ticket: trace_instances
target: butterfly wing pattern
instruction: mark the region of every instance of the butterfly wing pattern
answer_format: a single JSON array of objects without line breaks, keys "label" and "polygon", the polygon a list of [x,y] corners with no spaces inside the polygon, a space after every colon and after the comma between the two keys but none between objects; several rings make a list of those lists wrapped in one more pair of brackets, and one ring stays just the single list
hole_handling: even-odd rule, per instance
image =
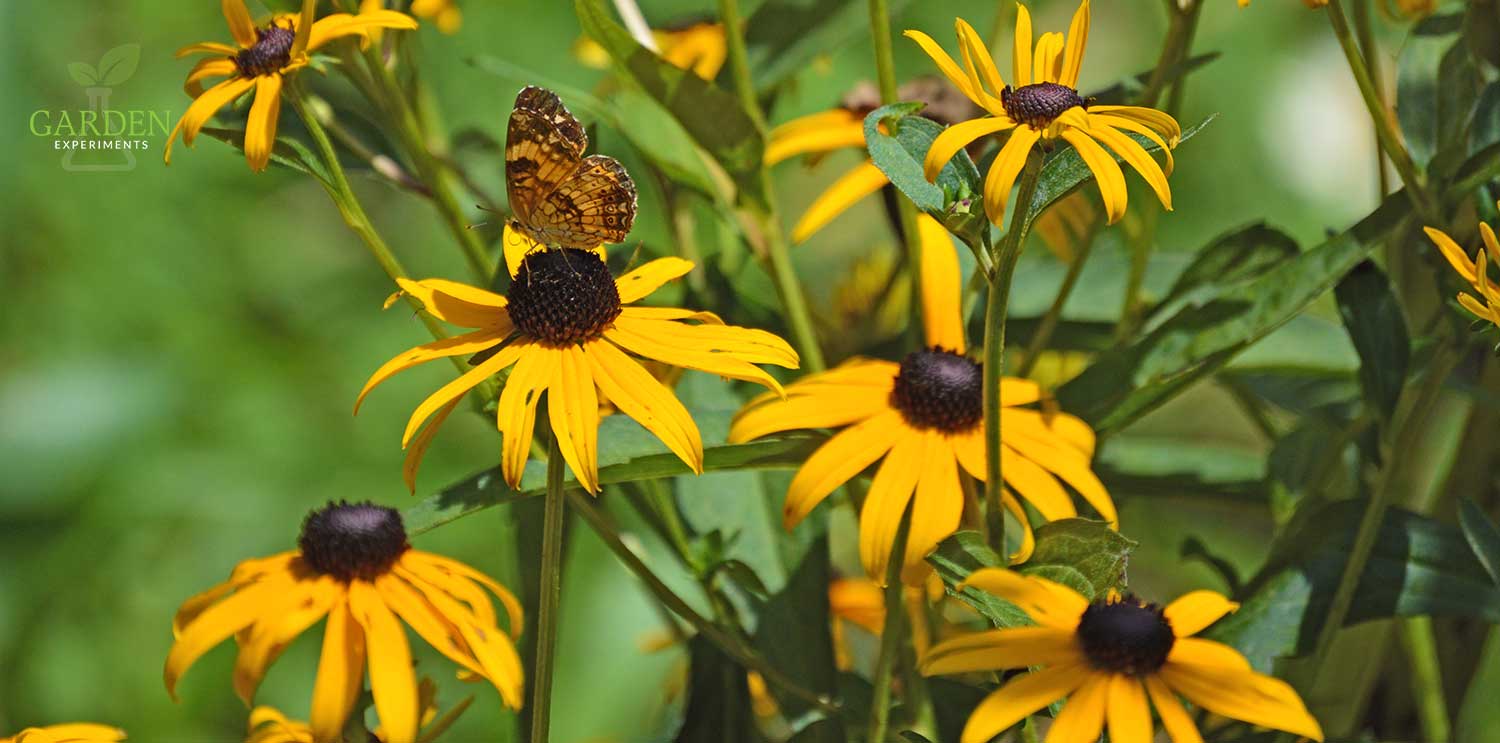
[{"label": "butterfly wing pattern", "polygon": [[602,244],[623,242],[631,228],[636,211],[637,191],[625,168],[615,159],[604,155],[582,156],[589,142],[583,128],[552,91],[530,85],[519,93],[509,121],[505,154],[507,191],[516,224],[538,243],[589,250]]}]

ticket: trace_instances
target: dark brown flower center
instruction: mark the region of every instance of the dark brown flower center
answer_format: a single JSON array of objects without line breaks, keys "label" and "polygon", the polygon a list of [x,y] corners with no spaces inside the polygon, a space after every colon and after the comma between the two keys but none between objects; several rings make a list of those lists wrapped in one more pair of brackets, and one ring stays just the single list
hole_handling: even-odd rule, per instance
[{"label": "dark brown flower center", "polygon": [[274,23],[263,29],[257,29],[257,40],[253,46],[238,52],[234,58],[235,63],[242,75],[249,77],[272,74],[286,67],[290,62],[290,54],[295,38],[294,28],[278,26]]},{"label": "dark brown flower center", "polygon": [[1088,101],[1079,95],[1075,89],[1057,83],[1043,82],[1015,88],[1007,86],[1001,91],[1001,100],[1006,113],[1012,120],[1039,129],[1046,127],[1067,110],[1074,107],[1087,107]]},{"label": "dark brown flower center", "polygon": [[1143,603],[1131,595],[1116,602],[1095,602],[1085,610],[1076,632],[1085,656],[1095,669],[1117,673],[1140,675],[1153,673],[1164,665],[1175,642],[1175,635],[1161,608],[1154,604]]},{"label": "dark brown flower center", "polygon": [[401,516],[395,509],[375,505],[369,502],[352,504],[340,501],[312,511],[304,520],[298,543],[305,562],[317,572],[347,581],[356,578],[370,580],[385,573],[409,547]]},{"label": "dark brown flower center", "polygon": [[605,263],[594,252],[572,248],[554,248],[528,254],[510,285],[508,310],[513,323],[522,333],[554,345],[567,345],[585,342],[600,337],[621,312],[621,301],[615,281]]},{"label": "dark brown flower center", "polygon": [[936,347],[911,353],[901,362],[891,395],[891,403],[913,427],[956,433],[968,430],[980,422],[982,415],[983,369],[978,363],[956,353]]}]

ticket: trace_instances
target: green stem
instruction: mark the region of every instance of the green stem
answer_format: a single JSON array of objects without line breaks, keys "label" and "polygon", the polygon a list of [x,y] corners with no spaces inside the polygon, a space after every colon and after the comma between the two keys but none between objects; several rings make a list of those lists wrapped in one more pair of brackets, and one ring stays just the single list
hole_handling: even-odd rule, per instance
[{"label": "green stem", "polygon": [[1428,224],[1438,224],[1438,210],[1399,134],[1393,126],[1382,99],[1344,13],[1340,0],[1330,0],[1327,9],[1328,18],[1345,56],[1375,127],[1378,142],[1395,167],[1414,206]]},{"label": "green stem", "polygon": [[[896,103],[899,97],[892,44],[890,18],[886,0],[869,0],[868,5],[877,72],[877,78],[882,104]],[[917,214],[913,204],[903,196],[896,195],[897,208],[902,240],[908,257],[907,263],[911,284],[911,319],[910,330],[916,337],[921,338],[923,304],[920,253],[921,249],[920,238],[917,227]]]},{"label": "green stem", "polygon": [[1427,616],[1413,616],[1399,619],[1397,625],[1401,642],[1407,656],[1411,688],[1416,702],[1419,721],[1423,733],[1421,739],[1428,743],[1447,743],[1450,739],[1448,708],[1443,689],[1442,674],[1437,652],[1436,640],[1431,617]]},{"label": "green stem", "polygon": [[[776,285],[786,311],[788,323],[804,369],[814,373],[824,370],[826,365],[806,301],[805,295],[790,258],[789,246],[777,212],[775,195],[768,168],[762,165],[759,174],[759,185],[767,203],[750,207],[764,235],[773,280]],[[761,130],[765,130],[765,119],[760,107],[749,68],[740,14],[737,0],[719,0],[720,21],[724,28],[731,76],[741,106]]]},{"label": "green stem", "polygon": [[365,61],[373,79],[382,92],[403,147],[422,180],[431,192],[432,201],[457,242],[476,277],[487,287],[493,268],[478,234],[472,229],[454,195],[447,173],[429,149],[419,120],[394,74],[382,61],[378,50],[372,46],[364,51]]},{"label": "green stem", "polygon": [[904,585],[901,579],[912,515],[910,507],[904,513],[893,543],[885,576],[884,603],[885,615],[881,638],[880,652],[872,681],[873,689],[867,743],[884,743],[889,727],[891,688],[897,656],[901,649],[904,630]]},{"label": "green stem", "polygon": [[983,357],[983,414],[986,464],[985,501],[990,511],[991,537],[997,553],[1006,560],[1002,476],[1001,471],[1000,390],[1004,367],[1005,326],[1012,281],[1029,224],[1026,213],[1032,202],[1039,180],[1042,162],[1042,153],[1034,148],[1029,154],[1021,176],[1016,199],[1012,204],[1011,224],[994,256],[996,272],[990,280],[986,312]]},{"label": "green stem", "polygon": [[843,715],[842,707],[825,696],[807,688],[758,656],[744,641],[725,631],[693,609],[658,577],[650,569],[624,542],[615,526],[595,507],[588,496],[576,491],[568,491],[567,495],[574,512],[584,519],[604,543],[629,570],[645,583],[654,596],[671,611],[748,670],[756,671],[768,682],[832,715]]},{"label": "green stem", "polygon": [[562,574],[562,552],[566,506],[564,482],[564,462],[556,436],[552,436],[549,445],[547,463],[547,486],[544,515],[536,644],[531,711],[532,725],[530,743],[549,743],[550,715]]},{"label": "green stem", "polygon": [[1161,94],[1165,92],[1172,68],[1185,59],[1196,31],[1198,18],[1205,0],[1190,0],[1187,8],[1179,7],[1176,2],[1170,0],[1167,4],[1170,18],[1168,31],[1156,66],[1141,97],[1139,106],[1154,107]]},{"label": "green stem", "polygon": [[[1379,53],[1370,18],[1370,3],[1365,0],[1356,0],[1353,10],[1354,24],[1360,47],[1376,92],[1380,100],[1381,110],[1386,110],[1382,70],[1380,62]],[[1379,192],[1378,197],[1381,201],[1389,192],[1388,176],[1386,171],[1384,153],[1377,139],[1374,156],[1376,160]]]},{"label": "green stem", "polygon": [[1027,377],[1034,368],[1041,354],[1050,341],[1060,321],[1062,311],[1070,298],[1093,247],[1098,221],[1094,221],[1089,233],[1084,237],[1080,249],[1068,266],[1067,271],[1051,305],[1040,321],[1027,346],[1021,363],[1016,373],[1018,377]]}]

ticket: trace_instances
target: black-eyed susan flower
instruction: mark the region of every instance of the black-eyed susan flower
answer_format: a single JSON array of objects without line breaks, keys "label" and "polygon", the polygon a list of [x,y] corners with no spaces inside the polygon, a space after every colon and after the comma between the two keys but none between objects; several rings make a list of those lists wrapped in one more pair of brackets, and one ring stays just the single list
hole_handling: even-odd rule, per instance
[{"label": "black-eyed susan flower", "polygon": [[[249,705],[267,669],[291,641],[326,616],[321,655],[313,692],[309,725],[314,743],[338,743],[345,723],[363,689],[367,666],[375,708],[384,728],[383,743],[415,743],[420,721],[420,693],[403,622],[427,643],[460,666],[465,677],[489,681],[509,708],[521,706],[524,673],[512,640],[522,629],[521,605],[507,589],[464,563],[411,548],[399,512],[373,504],[336,502],[310,513],[303,522],[297,550],[239,563],[227,581],[185,601],[172,623],[176,639],[165,663],[164,684],[175,700],[178,680],[199,657],[224,640],[235,636],[239,649],[233,676],[234,690]],[[509,633],[500,628],[490,594],[500,601],[507,615]]]},{"label": "black-eyed susan flower", "polygon": [[67,723],[54,725],[27,728],[14,735],[7,737],[0,737],[0,743],[116,743],[125,739],[126,735],[123,730],[110,726],[93,723]]},{"label": "black-eyed susan flower", "polygon": [[667,307],[629,306],[693,269],[693,263],[679,258],[656,259],[614,279],[599,250],[564,248],[543,249],[508,226],[503,239],[512,281],[508,297],[444,279],[400,280],[401,290],[420,301],[437,318],[472,331],[407,350],[376,370],[361,392],[355,410],[372,388],[398,372],[437,358],[476,354],[472,369],[425,399],[412,414],[403,436],[406,482],[413,490],[416,467],[436,430],[472,387],[510,368],[498,401],[497,424],[503,438],[502,471],[507,484],[518,488],[530,450],[538,405],[545,392],[551,430],[568,465],[581,487],[598,493],[597,434],[601,398],[651,431],[696,473],[703,470],[702,442],[696,424],[676,396],[643,366],[640,358],[761,384],[781,394],[782,386],[756,363],[798,368],[798,355],[783,339],[764,331],[726,325],[712,313]]},{"label": "black-eyed susan flower", "polygon": [[[955,21],[964,65],[963,69],[927,34],[910,29],[904,34],[918,43],[950,81],[989,115],[951,126],[934,141],[923,163],[926,176],[931,182],[958,151],[981,137],[1009,131],[1009,136],[991,165],[983,185],[985,210],[992,223],[1001,224],[1012,187],[1035,145],[1050,146],[1060,139],[1073,147],[1095,176],[1110,224],[1124,216],[1127,194],[1124,174],[1109,150],[1132,166],[1149,184],[1165,208],[1171,210],[1171,196],[1167,178],[1174,166],[1170,151],[1180,137],[1180,128],[1173,116],[1145,107],[1092,104],[1075,90],[1089,32],[1090,3],[1084,0],[1074,15],[1068,34],[1046,33],[1033,43],[1030,15],[1020,3],[1014,36],[1013,87],[1005,84],[988,49],[971,26],[961,18]],[[1165,156],[1164,168],[1129,133],[1137,134],[1160,146]]]},{"label": "black-eyed susan flower", "polygon": [[[274,707],[262,706],[253,709],[248,722],[245,743],[315,743],[312,727],[307,722],[291,719]],[[428,743],[436,739],[450,727],[473,701],[471,696],[440,715],[436,702],[436,684],[429,678],[423,677],[419,683],[418,698],[420,720],[417,743]],[[375,742],[382,743],[388,740],[383,726],[377,726],[375,730],[370,732]]]},{"label": "black-eyed susan flower", "polygon": [[971,715],[962,734],[960,743],[985,743],[1034,712],[1067,696],[1068,700],[1048,731],[1045,743],[1094,743],[1107,725],[1111,741],[1153,741],[1152,706],[1173,743],[1201,743],[1202,738],[1179,696],[1212,713],[1322,741],[1322,730],[1290,685],[1254,671],[1247,660],[1230,646],[1193,636],[1238,607],[1216,592],[1201,590],[1186,594],[1164,607],[1113,594],[1093,602],[1062,584],[997,568],[987,568],[974,572],[965,583],[1010,601],[1026,612],[1038,626],[990,630],[954,638],[935,645],[920,663],[925,675],[996,671],[1017,668],[1040,668],[1011,679],[981,702]]},{"label": "black-eyed susan flower", "polygon": [[[700,78],[713,81],[727,60],[727,41],[722,24],[706,18],[686,17],[666,24],[651,31],[659,54],[666,62],[680,68],[691,71]],[[598,69],[608,68],[610,62],[609,53],[589,37],[582,37],[574,44],[573,55],[585,65]]]},{"label": "black-eyed susan flower", "polygon": [[[908,354],[900,363],[858,358],[788,386],[784,398],[763,394],[735,415],[729,439],[737,443],[780,431],[816,428],[842,429],[809,457],[791,482],[784,505],[784,524],[789,528],[801,521],[829,494],[874,463],[880,462],[860,514],[860,555],[869,577],[883,583],[890,554],[904,511],[912,504],[911,524],[903,565],[903,581],[914,585],[928,573],[922,558],[959,527],[964,505],[960,469],[983,481],[987,476],[982,419],[982,366],[967,356],[960,309],[961,281],[955,249],[946,231],[933,219],[921,214],[923,316],[928,347]],[[1107,522],[1118,519],[1110,496],[1090,467],[1095,435],[1084,422],[1072,416],[1027,407],[1042,401],[1041,387],[1028,380],[1007,377],[1000,383],[1002,476],[1009,489],[1033,505],[1046,521],[1078,515],[1072,499],[1059,480],[1074,488]],[[1024,542],[1013,559],[1024,560],[1034,545],[1025,512],[1008,491],[1003,496],[1006,507],[1025,529]]]},{"label": "black-eyed susan flower", "polygon": [[[357,14],[336,13],[314,21],[314,0],[305,0],[300,14],[278,14],[265,24],[256,27],[243,0],[222,0],[223,12],[235,44],[204,42],[185,46],[176,52],[178,59],[193,54],[210,55],[196,64],[186,79],[184,90],[194,99],[176,125],[165,148],[164,161],[169,164],[173,144],[180,132],[185,145],[191,147],[202,126],[219,110],[254,90],[246,125],[244,148],[251,170],[260,171],[266,167],[276,138],[284,76],[295,72],[309,63],[310,53],[334,39],[354,35],[362,37],[374,29],[415,29],[416,21],[404,14],[383,10]],[[206,90],[202,84],[210,78],[226,78]]]},{"label": "black-eyed susan flower", "polygon": [[[864,118],[881,104],[879,94],[870,83],[862,83],[846,94],[838,107],[800,117],[779,125],[770,132],[764,157],[766,165],[773,165],[797,156],[819,157],[844,148],[865,151]],[[793,242],[803,242],[855,204],[884,187],[890,180],[866,158],[862,163],[840,177],[810,204],[793,228],[791,235]],[[933,76],[914,79],[898,91],[898,98],[928,103],[919,114],[945,125],[965,120],[980,113],[966,98],[940,78]]]},{"label": "black-eyed susan flower", "polygon": [[1478,318],[1500,326],[1500,289],[1488,278],[1488,263],[1500,264],[1500,244],[1494,231],[1489,225],[1481,223],[1479,227],[1484,248],[1476,250],[1473,260],[1469,259],[1462,248],[1446,233],[1432,227],[1425,227],[1424,231],[1462,279],[1472,287],[1475,294],[1460,292],[1456,298],[1463,307]]}]

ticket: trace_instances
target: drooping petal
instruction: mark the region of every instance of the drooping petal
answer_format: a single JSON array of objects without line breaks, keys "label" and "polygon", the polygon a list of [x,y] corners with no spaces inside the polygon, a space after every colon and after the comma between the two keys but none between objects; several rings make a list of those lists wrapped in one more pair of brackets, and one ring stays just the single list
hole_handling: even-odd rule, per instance
[{"label": "drooping petal", "polygon": [[1011,189],[1017,177],[1025,165],[1032,148],[1042,133],[1028,125],[1021,125],[1016,128],[991,164],[983,186],[983,198],[986,214],[991,222],[997,226],[1003,224]]},{"label": "drooping petal", "polygon": [[832,492],[886,454],[895,444],[898,437],[906,429],[898,411],[889,410],[847,429],[832,437],[811,455],[798,471],[788,489],[783,511],[783,525],[790,530]]},{"label": "drooping petal", "polygon": [[789,388],[787,398],[783,400],[774,397],[764,404],[747,406],[738,413],[732,422],[729,437],[730,443],[740,443],[776,432],[805,429],[842,427],[868,418],[889,409],[889,401],[866,388],[855,386],[841,387],[824,386],[814,391]]},{"label": "drooping petal", "polygon": [[[1080,494],[1104,519],[1112,524],[1118,525],[1118,513],[1108,491],[1091,468],[1087,459],[1070,446],[1042,441],[1017,432],[1002,432],[1002,438],[1005,445],[1014,449],[1021,455],[1057,476]],[[1022,424],[1029,414],[1039,418],[1038,414],[1023,410],[1009,410],[1005,412],[1008,425]]]},{"label": "drooping petal", "polygon": [[1192,718],[1187,712],[1173,691],[1157,677],[1149,675],[1144,678],[1145,686],[1152,702],[1172,743],[1203,743],[1202,738]]},{"label": "drooping petal", "polygon": [[383,729],[385,743],[415,743],[419,717],[417,687],[408,640],[403,626],[381,599],[373,584],[360,580],[351,581],[349,592],[349,606],[354,617],[363,628],[368,641],[367,646],[370,684],[375,707]]},{"label": "drooping petal", "polygon": [[937,66],[942,74],[961,92],[976,105],[985,108],[987,103],[982,96],[983,91],[977,91],[973,89],[966,74],[950,56],[928,35],[920,31],[910,29],[903,32],[904,36],[915,41]]},{"label": "drooping petal", "polygon": [[275,142],[281,104],[282,77],[279,73],[257,76],[257,89],[247,119],[244,143],[246,157],[252,171],[259,172],[266,168]]},{"label": "drooping petal", "polygon": [[1031,18],[1028,9],[1022,4],[1017,2],[1017,20],[1014,32],[1013,55],[1013,72],[1014,86],[1023,87],[1034,83],[1032,68],[1032,49],[1033,35]]},{"label": "drooping petal", "polygon": [[1152,741],[1154,733],[1149,703],[1141,680],[1127,675],[1111,675],[1108,688],[1107,711],[1108,730],[1111,741]]},{"label": "drooping petal", "polygon": [[213,77],[230,77],[238,74],[238,67],[232,59],[226,58],[209,58],[199,60],[191,70],[184,83],[184,90],[190,97],[195,98],[200,96],[205,92],[201,81]]},{"label": "drooping petal", "polygon": [[855,112],[839,108],[794,120],[771,130],[763,158],[767,165],[773,165],[798,155],[827,152],[847,148],[863,149],[865,145],[863,119]]},{"label": "drooping petal", "polygon": [[236,693],[246,705],[250,705],[269,665],[273,663],[290,642],[328,613],[330,607],[339,594],[331,579],[323,577],[316,580],[299,581],[275,604],[276,608],[251,627],[248,636],[241,640],[232,677]]},{"label": "drooping petal", "polygon": [[1110,676],[1105,674],[1093,674],[1076,690],[1071,694],[1049,730],[1043,743],[1072,743],[1076,741],[1096,741],[1102,733],[1110,684]]},{"label": "drooping petal", "polygon": [[943,540],[957,531],[962,517],[964,502],[956,458],[943,436],[929,431],[926,460],[917,481],[902,578],[907,585],[919,585],[931,570],[923,560]]},{"label": "drooping petal", "polygon": [[276,574],[244,587],[202,611],[180,631],[170,651],[164,667],[164,682],[169,695],[176,701],[176,684],[181,677],[204,653],[264,616],[265,607],[292,586],[292,580],[289,574]]},{"label": "drooping petal", "polygon": [[1105,209],[1108,223],[1113,224],[1124,216],[1128,195],[1123,174],[1115,160],[1082,129],[1064,126],[1060,134],[1063,139],[1073,146],[1095,177]]},{"label": "drooping petal", "polygon": [[1497,239],[1496,233],[1488,224],[1481,222],[1479,225],[1479,230],[1490,262],[1500,266],[1500,239]]},{"label": "drooping petal", "polygon": [[961,355],[967,352],[961,311],[963,288],[957,253],[949,233],[936,219],[926,214],[918,214],[917,229],[921,250],[922,315],[927,345],[942,347]]},{"label": "drooping petal", "polygon": [[996,568],[983,568],[972,573],[964,582],[964,586],[978,588],[1010,601],[1027,613],[1033,620],[1042,625],[1071,631],[1075,629],[1089,602],[1086,598],[1069,588],[1045,579],[1023,575],[1006,569]]},{"label": "drooping petal", "polygon": [[1090,0],[1083,0],[1073,17],[1067,37],[1063,60],[1063,67],[1058,83],[1076,89],[1087,42],[1090,23]]},{"label": "drooping petal", "polygon": [[509,637],[495,627],[492,620],[477,615],[451,596],[443,587],[429,581],[443,576],[430,570],[421,570],[415,565],[401,575],[422,592],[439,619],[458,631],[472,655],[473,662],[478,664],[482,670],[481,676],[494,686],[508,708],[518,709],[523,701],[524,671],[519,657]]},{"label": "drooping petal", "polygon": [[424,421],[440,409],[459,398],[489,377],[501,371],[517,361],[523,350],[531,347],[531,343],[519,342],[510,345],[445,385],[425,399],[413,412],[408,421],[402,440],[403,449],[409,445],[413,437]]},{"label": "drooping petal", "polygon": [[1126,135],[1107,126],[1091,126],[1087,131],[1089,135],[1108,147],[1134,168],[1151,187],[1166,211],[1172,211],[1170,186],[1162,169],[1138,142]]},{"label": "drooping petal", "polygon": [[781,339],[763,331],[731,326],[688,325],[670,321],[658,321],[619,317],[613,327],[605,332],[605,338],[624,349],[642,357],[685,368],[694,369],[729,378],[758,383],[778,392],[782,390],[780,383],[755,363],[770,363],[793,368],[797,366],[795,354]]},{"label": "drooping petal", "polygon": [[221,9],[232,37],[241,48],[248,48],[254,45],[258,39],[255,27],[249,12],[243,0],[221,0]]},{"label": "drooping petal", "polygon": [[673,393],[637,363],[611,343],[595,341],[584,345],[584,350],[591,363],[594,380],[600,391],[620,410],[657,436],[685,463],[696,473],[702,473],[703,454],[700,434],[690,415]]},{"label": "drooping petal", "polygon": [[1096,435],[1092,428],[1085,422],[1074,416],[1063,413],[1053,413],[1045,417],[1049,430],[1057,436],[1060,441],[1076,450],[1087,459],[1091,459],[1095,453]]},{"label": "drooping petal", "polygon": [[164,162],[170,164],[171,150],[180,132],[184,145],[191,147],[200,130],[219,109],[233,101],[255,86],[255,79],[235,76],[222,81],[204,92],[193,101],[174,127],[164,151]]},{"label": "drooping petal", "polygon": [[506,297],[475,287],[444,279],[426,279],[418,281],[403,278],[396,280],[403,292],[420,301],[426,310],[440,320],[461,327],[510,330],[511,322],[506,308],[508,303]]},{"label": "drooping petal", "polygon": [[946,164],[962,149],[981,137],[1009,129],[1015,126],[1014,122],[1003,116],[989,116],[958,123],[948,127],[935,138],[924,159],[924,175],[929,182],[934,182]]},{"label": "drooping petal", "polygon": [[861,560],[870,579],[881,585],[886,585],[887,570],[893,546],[902,520],[929,457],[929,443],[927,433],[909,430],[899,438],[883,460],[873,479],[860,514],[859,541]]},{"label": "drooping petal", "polygon": [[514,368],[505,383],[497,403],[497,427],[502,436],[502,473],[507,484],[513,489],[519,488],[532,443],[537,406],[549,383],[557,377],[560,364],[559,350],[536,343],[529,343],[519,354]]},{"label": "drooping petal", "polygon": [[324,632],[324,638],[313,692],[309,722],[316,743],[341,743],[343,726],[358,699],[363,686],[366,644],[364,630],[351,614],[347,596],[339,596],[330,610]]},{"label": "drooping petal", "polygon": [[493,347],[505,339],[509,332],[493,329],[483,329],[431,342],[414,347],[389,360],[373,373],[367,381],[358,396],[354,408],[356,416],[364,399],[375,387],[396,374],[431,360],[448,357],[475,354]]},{"label": "drooping petal", "polygon": [[388,10],[379,10],[353,15],[342,13],[328,15],[312,24],[306,47],[309,51],[318,49],[333,39],[351,35],[363,36],[377,29],[415,30],[418,26],[416,20],[402,13]]},{"label": "drooping petal", "polygon": [[1175,147],[1181,136],[1180,124],[1170,114],[1154,109],[1145,107],[1114,105],[1092,105],[1087,112],[1091,114],[1106,114],[1138,121],[1158,132],[1166,138],[1168,145]]},{"label": "drooping petal", "polygon": [[1091,129],[1104,126],[1127,130],[1141,135],[1147,138],[1157,145],[1164,157],[1162,168],[1163,173],[1169,177],[1175,168],[1175,161],[1172,149],[1160,133],[1154,129],[1136,120],[1105,114],[1096,114],[1090,111],[1087,116]]},{"label": "drooping petal", "polygon": [[1051,666],[1015,677],[984,699],[971,714],[961,735],[960,743],[986,743],[1028,715],[1072,693],[1091,677],[1090,671],[1083,663]]},{"label": "drooping petal", "polygon": [[490,675],[477,660],[457,627],[418,589],[420,580],[399,566],[393,568],[391,574],[378,577],[374,583],[382,600],[404,623],[412,628],[427,644],[467,670],[488,680]]},{"label": "drooping petal", "polygon": [[501,602],[507,613],[509,624],[508,630],[512,637],[519,638],[523,630],[524,622],[522,606],[513,594],[500,584],[479,571],[463,563],[437,554],[411,550],[404,554],[402,564],[419,563],[424,569],[420,571],[424,579],[435,582],[449,593],[468,603],[474,612],[490,624],[495,624],[491,608],[482,591],[472,592],[465,586],[479,585],[488,590]]},{"label": "drooping petal", "polygon": [[1031,557],[1035,547],[1035,538],[1028,516],[1018,501],[1011,494],[1008,490],[1002,490],[1001,494],[1003,506],[1019,526],[1022,536],[1021,542],[1016,551],[1009,555],[1009,565],[1015,565],[1023,563]]},{"label": "drooping petal", "polygon": [[867,161],[841,176],[811,203],[792,229],[791,238],[794,243],[802,243],[856,203],[884,187],[889,181],[883,172],[871,162]]},{"label": "drooping petal", "polygon": [[1083,661],[1073,632],[1051,627],[1017,627],[978,632],[958,636],[935,645],[921,660],[921,671],[924,675],[957,674],[1008,669],[1042,665],[1076,664]]},{"label": "drooping petal", "polygon": [[443,424],[462,401],[462,397],[457,397],[438,410],[407,446],[403,457],[402,472],[403,481],[411,493],[415,494],[416,477],[422,460],[439,430]]},{"label": "drooping petal", "polygon": [[1157,674],[1169,687],[1210,712],[1249,723],[1308,737],[1320,741],[1324,739],[1321,727],[1306,709],[1296,691],[1283,681],[1251,671],[1233,671],[1219,666],[1193,666],[1168,663]]},{"label": "drooping petal", "polygon": [[653,260],[616,279],[621,304],[629,304],[644,298],[654,292],[668,282],[680,278],[693,269],[694,265],[691,261],[674,257],[666,257]]},{"label": "drooping petal", "polygon": [[1225,615],[1236,610],[1240,605],[1215,591],[1205,590],[1197,590],[1183,595],[1170,603],[1164,610],[1164,615],[1177,637],[1186,637],[1196,634],[1210,626]]},{"label": "drooping petal", "polygon": [[564,458],[580,485],[591,493],[598,494],[598,447],[599,405],[587,358],[578,346],[569,346],[558,350],[559,367],[548,388],[548,411],[552,429]]}]

